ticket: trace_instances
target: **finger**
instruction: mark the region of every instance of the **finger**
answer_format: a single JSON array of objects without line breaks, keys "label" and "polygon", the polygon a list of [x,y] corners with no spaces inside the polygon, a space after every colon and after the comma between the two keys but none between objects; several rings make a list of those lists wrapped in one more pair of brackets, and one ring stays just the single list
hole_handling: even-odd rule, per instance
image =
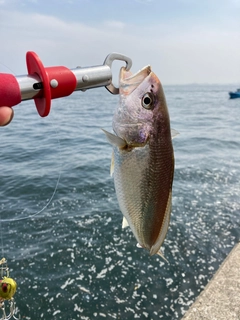
[{"label": "finger", "polygon": [[0,126],[4,126],[10,123],[13,117],[14,113],[12,108],[4,106],[5,107],[0,107]]}]

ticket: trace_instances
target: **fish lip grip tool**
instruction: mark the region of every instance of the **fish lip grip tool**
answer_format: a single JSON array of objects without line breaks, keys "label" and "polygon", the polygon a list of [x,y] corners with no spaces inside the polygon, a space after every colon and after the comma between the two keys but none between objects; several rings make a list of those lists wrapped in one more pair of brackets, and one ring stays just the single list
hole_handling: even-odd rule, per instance
[{"label": "fish lip grip tool", "polygon": [[124,61],[126,64],[126,69],[130,70],[132,63],[131,59],[119,53],[112,53],[107,56],[103,64],[99,66],[85,67],[84,68],[78,67],[74,69],[69,69],[63,66],[44,67],[39,57],[35,52],[29,51],[26,55],[26,59],[28,75],[16,76],[5,73],[0,73],[0,106],[5,105],[11,107],[17,105],[22,101],[34,99],[37,110],[41,117],[45,117],[49,114],[51,106],[51,100],[57,98],[65,97],[71,94],[75,91],[81,90],[83,91],[92,88],[105,86],[110,93],[118,95],[119,91],[112,83],[112,74],[111,67],[114,60]]}]

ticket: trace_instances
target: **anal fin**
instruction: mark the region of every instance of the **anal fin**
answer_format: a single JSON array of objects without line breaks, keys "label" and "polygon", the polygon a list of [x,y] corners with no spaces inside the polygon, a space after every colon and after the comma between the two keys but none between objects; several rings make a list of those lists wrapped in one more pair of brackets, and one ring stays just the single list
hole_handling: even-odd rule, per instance
[{"label": "anal fin", "polygon": [[124,217],[123,216],[122,225],[122,229],[123,229],[129,226],[127,219]]},{"label": "anal fin", "polygon": [[112,178],[114,171],[114,152],[112,152],[111,164],[110,169],[110,175]]}]

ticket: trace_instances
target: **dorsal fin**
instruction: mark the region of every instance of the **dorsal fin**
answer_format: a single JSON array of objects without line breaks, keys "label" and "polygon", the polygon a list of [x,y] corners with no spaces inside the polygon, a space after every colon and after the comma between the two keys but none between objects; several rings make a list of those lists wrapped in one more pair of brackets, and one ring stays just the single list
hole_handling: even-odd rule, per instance
[{"label": "dorsal fin", "polygon": [[171,136],[173,140],[177,135],[179,135],[179,132],[177,130],[173,129],[171,129]]}]

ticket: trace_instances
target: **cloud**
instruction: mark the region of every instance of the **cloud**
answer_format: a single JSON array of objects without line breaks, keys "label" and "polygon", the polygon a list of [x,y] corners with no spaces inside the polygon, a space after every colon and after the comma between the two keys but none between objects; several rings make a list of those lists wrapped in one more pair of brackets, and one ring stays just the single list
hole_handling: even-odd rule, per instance
[{"label": "cloud", "polygon": [[232,25],[232,28],[209,28],[209,26],[196,25],[190,28],[186,25],[159,23],[141,26],[116,20],[103,21],[94,26],[79,22],[73,21],[68,22],[54,16],[32,13],[0,11],[0,34],[1,40],[0,63],[8,66],[17,74],[26,74],[25,57],[26,51],[36,51],[45,66],[64,65],[72,69],[79,65],[83,67],[103,64],[102,63],[109,52],[118,52],[126,55],[133,59],[133,72],[150,63],[155,73],[159,76],[163,83],[183,83],[196,82],[223,83],[239,81],[239,69],[235,67],[240,65],[240,43],[239,39],[240,33],[239,29]]},{"label": "cloud", "polygon": [[106,27],[112,29],[110,28],[119,29],[124,29],[125,25],[126,24],[121,21],[107,20],[109,21],[104,21],[104,24]]}]

